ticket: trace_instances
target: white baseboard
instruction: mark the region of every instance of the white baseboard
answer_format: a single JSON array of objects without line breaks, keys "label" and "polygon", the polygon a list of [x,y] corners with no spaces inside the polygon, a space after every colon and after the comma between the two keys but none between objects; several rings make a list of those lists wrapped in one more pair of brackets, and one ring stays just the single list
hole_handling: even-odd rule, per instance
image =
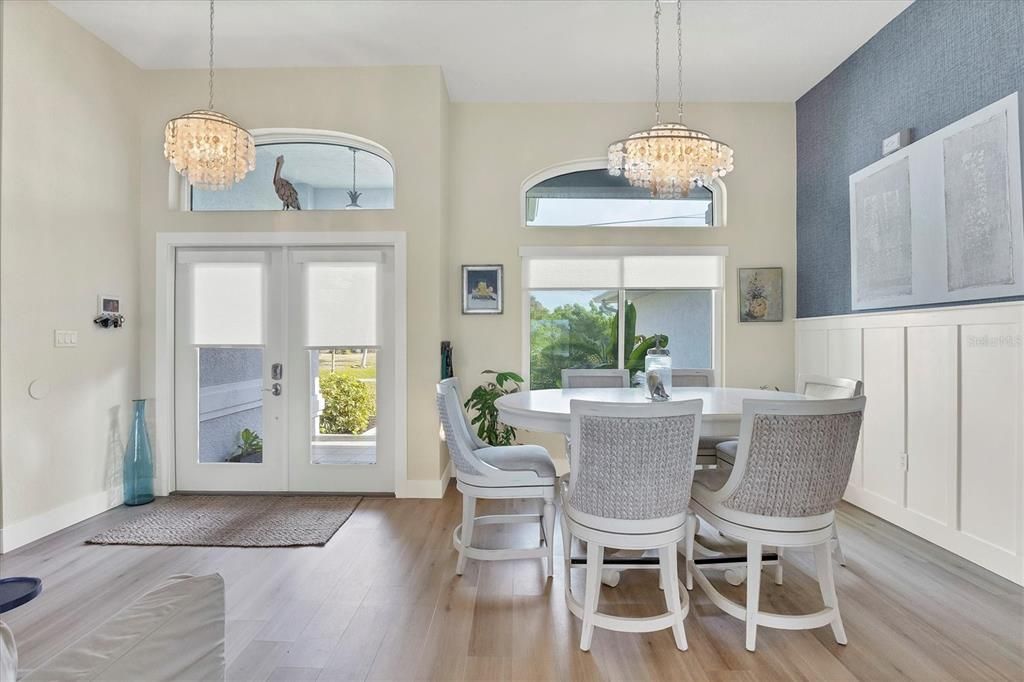
[{"label": "white baseboard", "polygon": [[102,491],[95,494],[75,500],[48,511],[8,525],[0,530],[0,553],[5,553],[73,525],[121,504],[119,490],[115,496],[112,491]]},{"label": "white baseboard", "polygon": [[396,491],[396,497],[405,498],[441,499],[453,475],[452,464],[450,460],[440,478],[436,480],[428,479],[417,479],[401,482]]}]

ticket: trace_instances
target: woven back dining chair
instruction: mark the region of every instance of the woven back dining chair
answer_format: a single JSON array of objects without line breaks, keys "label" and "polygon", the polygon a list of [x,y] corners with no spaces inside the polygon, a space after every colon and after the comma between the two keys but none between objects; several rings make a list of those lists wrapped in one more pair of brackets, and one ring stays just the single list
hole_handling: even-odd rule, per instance
[{"label": "woven back dining chair", "polygon": [[[745,400],[736,462],[727,476],[723,470],[699,471],[694,480],[691,506],[696,514],[726,536],[746,543],[746,606],[733,602],[717,591],[693,560],[693,537],[686,542],[688,589],[694,578],[711,600],[725,612],[746,622],[746,648],[754,651],[757,625],[786,629],[810,629],[830,624],[838,644],[847,642],[839,611],[829,550],[836,508],[847,487],[858,443],[865,402],[864,396],[847,399],[793,401]],[[763,547],[814,547],[819,585],[826,608],[810,615],[781,615],[758,610]]]},{"label": "woven back dining chair", "polygon": [[[703,402],[696,400],[643,404],[626,404],[573,400],[570,404],[573,446],[569,475],[559,483],[564,552],[566,558],[565,597],[570,611],[583,621],[580,648],[589,651],[595,627],[624,632],[647,632],[671,627],[678,649],[687,649],[683,620],[688,608],[688,598],[681,603],[678,582],[676,545],[685,539],[690,516],[688,509]],[[609,615],[598,611],[605,548],[658,550],[660,575],[667,607],[665,614],[640,619]],[[581,602],[574,597],[571,586],[571,548],[574,537],[587,542],[585,591]]]},{"label": "woven back dining chair", "polygon": [[586,388],[629,388],[629,371],[625,369],[562,369],[561,374],[561,385],[562,389]]}]

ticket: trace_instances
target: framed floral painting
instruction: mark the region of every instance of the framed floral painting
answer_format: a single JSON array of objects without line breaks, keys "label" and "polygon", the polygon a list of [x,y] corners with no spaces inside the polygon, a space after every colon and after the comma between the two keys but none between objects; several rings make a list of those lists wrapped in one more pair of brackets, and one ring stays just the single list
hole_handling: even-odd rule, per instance
[{"label": "framed floral painting", "polygon": [[502,283],[503,265],[462,265],[462,314],[501,314],[503,310],[503,288]]},{"label": "framed floral painting", "polygon": [[738,280],[739,322],[779,322],[783,320],[783,269],[779,267],[766,267],[762,268],[738,268]]}]

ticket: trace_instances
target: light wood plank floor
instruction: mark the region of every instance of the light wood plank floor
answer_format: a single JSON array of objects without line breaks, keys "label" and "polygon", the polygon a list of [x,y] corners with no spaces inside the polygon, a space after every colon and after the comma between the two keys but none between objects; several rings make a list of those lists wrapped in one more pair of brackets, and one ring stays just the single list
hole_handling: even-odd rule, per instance
[{"label": "light wood plank floor", "polygon": [[[33,668],[170,574],[220,572],[227,582],[227,677],[237,680],[481,679],[879,680],[1024,679],[1024,590],[855,508],[843,506],[839,528],[849,565],[836,571],[840,602],[850,644],[836,645],[828,628],[795,633],[760,628],[757,653],[745,652],[742,623],[721,613],[696,589],[686,626],[690,651],[676,652],[669,630],[641,636],[597,630],[590,654],[578,651],[579,623],[567,612],[562,597],[563,565],[558,561],[554,581],[545,581],[539,560],[482,564],[471,561],[463,578],[455,577],[451,534],[460,517],[460,495],[451,487],[443,500],[367,499],[325,548],[278,549],[88,546],[82,540],[147,508],[118,508],[0,558],[0,575],[37,575],[44,580],[44,595],[5,616],[18,640],[24,668]],[[764,574],[761,605],[786,613],[820,609],[811,553],[787,552],[785,586],[778,587]],[[663,606],[654,571],[630,571],[617,588],[602,590],[602,609],[632,616],[657,613]],[[531,529],[495,530],[488,542],[524,543],[536,537]],[[718,582],[724,591],[742,600],[742,590]],[[575,585],[581,585],[582,570],[573,570]]]}]

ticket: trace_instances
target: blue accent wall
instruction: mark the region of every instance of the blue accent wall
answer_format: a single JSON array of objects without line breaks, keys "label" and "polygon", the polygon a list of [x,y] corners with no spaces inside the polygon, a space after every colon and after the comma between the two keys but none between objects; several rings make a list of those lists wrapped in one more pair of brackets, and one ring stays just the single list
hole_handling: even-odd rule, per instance
[{"label": "blue accent wall", "polygon": [[918,0],[901,13],[796,103],[797,161],[797,317],[811,317],[851,313],[849,222],[849,175],[881,158],[881,140],[903,128],[912,128],[912,141],[922,138],[1018,90],[1024,110],[1024,0]]}]

